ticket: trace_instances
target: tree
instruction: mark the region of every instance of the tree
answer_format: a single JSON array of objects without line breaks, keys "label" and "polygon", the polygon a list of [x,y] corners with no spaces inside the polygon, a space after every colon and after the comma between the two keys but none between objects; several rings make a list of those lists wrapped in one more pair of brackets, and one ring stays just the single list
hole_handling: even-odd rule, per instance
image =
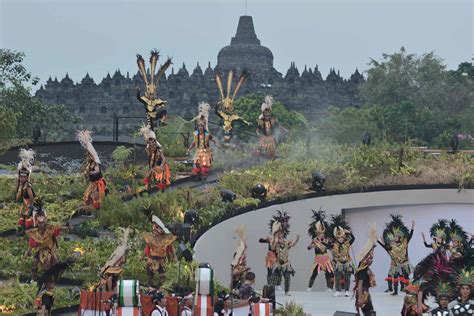
[{"label": "tree", "polygon": [[318,137],[332,139],[339,143],[344,143],[348,144],[353,143],[359,143],[361,142],[364,131],[370,132],[374,138],[377,133],[377,129],[370,117],[371,113],[369,106],[360,108],[350,107],[342,109],[334,106],[330,106],[327,112],[327,116],[316,125]]},{"label": "tree", "polygon": [[[419,56],[407,53],[403,47],[398,52],[391,54],[383,54],[383,58],[380,62],[372,58],[369,64],[367,81],[363,84],[361,91],[369,104],[387,105],[398,104],[409,102],[415,105],[452,114],[458,113],[466,109],[472,102],[473,80],[459,80],[459,74],[454,81],[454,76],[447,70],[443,61],[432,52]],[[464,62],[457,73],[467,71],[473,73]]]},{"label": "tree", "polygon": [[[73,115],[62,105],[51,105],[45,104],[40,100],[31,95],[31,88],[27,85],[36,85],[39,79],[32,76],[22,64],[24,54],[6,49],[0,49],[0,104],[2,113],[8,114],[10,119],[16,119],[16,123],[12,123],[16,128],[16,138],[31,138],[33,126],[38,125],[48,134],[49,138],[54,139],[58,138],[66,125],[74,120]],[[13,138],[15,135],[10,134],[8,137]]]}]

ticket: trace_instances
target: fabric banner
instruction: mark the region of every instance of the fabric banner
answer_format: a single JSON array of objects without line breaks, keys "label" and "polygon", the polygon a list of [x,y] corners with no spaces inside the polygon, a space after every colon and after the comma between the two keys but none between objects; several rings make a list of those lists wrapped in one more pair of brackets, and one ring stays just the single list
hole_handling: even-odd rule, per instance
[{"label": "fabric banner", "polygon": [[139,293],[139,282],[136,280],[120,280],[119,283],[118,290],[119,298],[118,305],[122,307],[133,307],[140,306]]},{"label": "fabric banner", "polygon": [[196,298],[195,302],[194,311],[194,316],[213,316],[213,311],[212,298],[213,297],[209,296],[198,295]]},{"label": "fabric banner", "polygon": [[110,311],[111,307],[110,303],[103,302],[110,299],[110,297],[115,294],[112,292],[99,292],[85,291],[81,291],[80,300],[80,307],[78,311],[78,316],[104,316]]},{"label": "fabric banner", "polygon": [[269,316],[271,315],[270,310],[271,312],[271,307],[270,303],[257,303],[252,306],[252,315],[257,316]]},{"label": "fabric banner", "polygon": [[118,309],[117,307],[116,315],[119,316],[141,316],[140,309],[141,308],[135,307],[119,307]]},{"label": "fabric banner", "polygon": [[213,270],[209,268],[198,268],[196,271],[196,280],[197,282],[196,287],[197,285],[196,293],[200,295],[205,295],[205,296],[209,295],[213,296]]}]

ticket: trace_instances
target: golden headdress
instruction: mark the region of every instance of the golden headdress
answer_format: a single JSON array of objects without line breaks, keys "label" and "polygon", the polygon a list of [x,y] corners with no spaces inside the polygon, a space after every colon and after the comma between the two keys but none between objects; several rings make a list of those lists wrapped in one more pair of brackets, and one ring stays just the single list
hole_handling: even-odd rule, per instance
[{"label": "golden headdress", "polygon": [[233,103],[235,97],[242,85],[248,77],[248,73],[245,71],[242,72],[238,80],[231,97],[231,92],[233,77],[233,72],[232,70],[228,72],[227,81],[227,90],[225,95],[224,93],[222,81],[220,74],[216,74],[215,78],[220,94],[220,100],[218,104],[223,107],[224,111],[230,113],[228,112],[233,112]]},{"label": "golden headdress", "polygon": [[156,88],[158,85],[160,79],[163,75],[168,67],[172,64],[171,58],[168,58],[164,64],[160,68],[157,74],[155,74],[158,58],[159,60],[159,53],[156,49],[151,51],[150,56],[150,79],[149,81],[145,66],[145,62],[143,58],[140,54],[137,54],[137,64],[140,72],[144,80],[146,86],[146,90],[145,95],[149,98],[155,98]]}]

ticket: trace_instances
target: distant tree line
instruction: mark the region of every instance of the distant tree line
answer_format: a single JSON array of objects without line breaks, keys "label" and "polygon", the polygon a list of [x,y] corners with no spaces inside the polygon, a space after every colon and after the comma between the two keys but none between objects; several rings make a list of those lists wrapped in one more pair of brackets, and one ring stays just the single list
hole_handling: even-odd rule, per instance
[{"label": "distant tree line", "polygon": [[23,65],[24,53],[14,51],[7,49],[0,49],[0,150],[17,143],[21,139],[32,140],[33,130],[35,127],[40,129],[44,135],[46,133],[48,139],[57,139],[60,134],[66,125],[74,120],[72,116],[64,105],[51,105],[45,104],[33,96],[30,88],[38,83],[39,78],[33,77]]},{"label": "distant tree line", "polygon": [[[384,54],[381,61],[371,59],[367,73],[367,80],[361,87],[361,92],[366,101],[365,105],[361,107],[340,108],[332,105],[327,111],[327,115],[316,124],[318,135],[325,138],[330,138],[342,143],[350,143],[359,142],[364,131],[370,132],[372,137],[380,141],[391,142],[410,142],[414,144],[445,148],[453,134],[460,133],[474,136],[474,66],[468,62],[461,63],[456,70],[448,70],[442,60],[431,52],[420,56],[408,54],[402,46],[401,51],[391,54]],[[468,141],[464,146],[473,146]]]}]

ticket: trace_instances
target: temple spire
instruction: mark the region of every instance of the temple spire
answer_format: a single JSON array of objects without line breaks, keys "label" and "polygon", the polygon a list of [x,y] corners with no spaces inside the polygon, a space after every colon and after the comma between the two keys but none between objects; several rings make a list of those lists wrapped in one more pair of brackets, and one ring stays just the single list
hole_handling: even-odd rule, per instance
[{"label": "temple spire", "polygon": [[251,16],[240,16],[239,21],[235,37],[231,38],[231,45],[245,44],[254,45],[260,45],[260,40],[257,38],[254,27],[253,20]]}]

